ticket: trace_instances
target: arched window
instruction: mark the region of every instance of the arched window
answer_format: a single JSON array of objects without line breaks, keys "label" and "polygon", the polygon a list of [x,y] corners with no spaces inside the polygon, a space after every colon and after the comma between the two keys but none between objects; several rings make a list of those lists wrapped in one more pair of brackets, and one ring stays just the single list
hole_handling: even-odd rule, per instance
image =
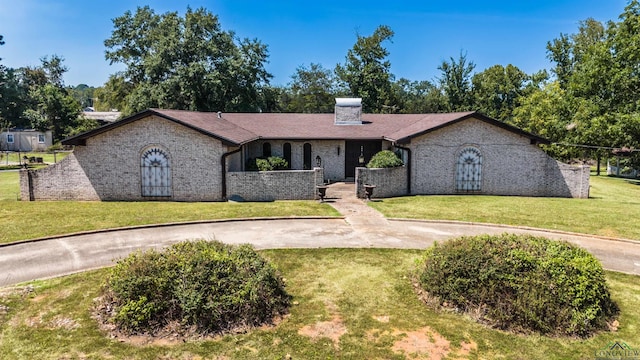
[{"label": "arched window", "polygon": [[271,156],[271,144],[267,142],[266,142],[264,143],[263,144],[263,157],[267,158]]},{"label": "arched window", "polygon": [[285,160],[286,160],[288,165],[287,166],[290,170],[291,168],[291,144],[289,143],[285,143],[283,146],[283,156]]},{"label": "arched window", "polygon": [[171,181],[171,176],[169,158],[165,151],[157,147],[151,147],[144,150],[141,157],[141,174],[142,196],[149,197],[168,197],[172,196]]},{"label": "arched window", "polygon": [[481,191],[482,173],[482,155],[479,149],[472,147],[466,147],[459,153],[456,166],[456,191],[465,192],[477,192]]},{"label": "arched window", "polygon": [[311,158],[312,148],[310,143],[305,143],[303,146],[303,169],[306,170],[310,170],[312,167],[312,162]]}]

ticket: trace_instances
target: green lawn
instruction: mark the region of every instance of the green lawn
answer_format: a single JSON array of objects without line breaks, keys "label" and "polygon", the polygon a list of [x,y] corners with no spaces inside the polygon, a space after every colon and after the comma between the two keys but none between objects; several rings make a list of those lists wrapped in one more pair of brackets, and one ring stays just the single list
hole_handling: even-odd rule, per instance
[{"label": "green lawn", "polygon": [[292,216],[340,216],[338,212],[328,205],[312,201],[284,201],[249,203],[205,202],[188,203],[184,202],[91,202],[69,201],[47,201],[25,202],[16,200],[19,194],[18,171],[0,171],[0,235],[0,243],[4,243],[52,235],[64,234],[73,232],[138,225],[232,218]]},{"label": "green lawn", "polygon": [[44,163],[51,163],[58,162],[68,155],[71,152],[65,151],[61,152],[56,152],[55,156],[54,153],[42,152],[30,152],[26,153],[22,152],[21,153],[13,152],[9,152],[7,157],[7,152],[0,152],[0,166],[6,165],[7,163],[20,162],[24,156],[31,157],[42,157]]},{"label": "green lawn", "polygon": [[91,317],[92,304],[107,273],[104,269],[46,281],[32,282],[33,292],[27,293],[21,288],[0,291],[0,359],[202,359],[284,359],[288,354],[294,359],[441,359],[436,354],[446,355],[448,359],[594,359],[594,352],[614,340],[622,340],[634,348],[640,347],[640,341],[637,335],[640,328],[640,284],[637,277],[616,273],[606,273],[613,297],[622,309],[617,332],[600,334],[588,339],[574,339],[516,335],[486,328],[463,316],[445,312],[435,312],[426,308],[414,293],[409,274],[421,252],[408,250],[355,249],[293,249],[262,251],[263,255],[275,263],[286,279],[287,291],[294,296],[291,314],[276,326],[212,339],[173,343],[167,339],[157,339],[156,344],[132,344],[105,336]]},{"label": "green lawn", "polygon": [[603,176],[591,176],[590,199],[545,198],[494,196],[423,196],[403,197],[377,200],[368,204],[388,217],[401,218],[468,221],[525,226],[569,231],[606,236],[634,239],[640,239],[640,182],[636,180],[628,180]]}]

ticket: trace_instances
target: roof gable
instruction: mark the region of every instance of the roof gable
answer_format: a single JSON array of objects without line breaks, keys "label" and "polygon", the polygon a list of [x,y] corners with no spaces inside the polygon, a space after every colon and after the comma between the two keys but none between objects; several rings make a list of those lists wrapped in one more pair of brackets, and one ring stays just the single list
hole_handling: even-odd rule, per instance
[{"label": "roof gable", "polygon": [[176,110],[169,110],[149,109],[123,119],[66,139],[62,141],[62,145],[86,145],[86,139],[150,116],[157,116],[187,127],[206,135],[217,139],[230,146],[238,146],[259,137],[245,129],[240,128],[236,125],[218,117],[217,113],[199,112]]}]

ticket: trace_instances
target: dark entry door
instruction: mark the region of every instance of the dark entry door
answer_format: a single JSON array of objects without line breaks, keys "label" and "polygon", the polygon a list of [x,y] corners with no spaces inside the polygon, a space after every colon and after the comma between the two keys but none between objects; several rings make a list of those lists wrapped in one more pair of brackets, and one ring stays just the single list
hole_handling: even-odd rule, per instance
[{"label": "dark entry door", "polygon": [[[371,157],[382,149],[382,141],[346,141],[345,158],[345,177],[349,178],[355,176],[355,167],[364,166],[370,161]],[[359,158],[362,154],[364,160],[363,164],[360,164]]]}]

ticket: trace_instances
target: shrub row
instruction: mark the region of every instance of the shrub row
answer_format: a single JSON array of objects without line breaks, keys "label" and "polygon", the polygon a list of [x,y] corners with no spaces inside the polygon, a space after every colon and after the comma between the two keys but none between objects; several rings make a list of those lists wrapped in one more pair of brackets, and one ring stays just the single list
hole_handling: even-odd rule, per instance
[{"label": "shrub row", "polygon": [[505,234],[498,236],[460,237],[429,248],[419,263],[418,280],[422,288],[441,302],[460,310],[480,314],[480,319],[502,329],[521,331],[534,331],[544,334],[586,336],[593,332],[606,328],[607,323],[617,312],[617,308],[611,297],[605,282],[604,272],[599,262],[588,252],[571,244],[538,237]]},{"label": "shrub row", "polygon": [[219,333],[236,329],[255,326],[271,321],[274,317],[287,311],[290,300],[282,279],[274,267],[263,259],[248,245],[234,247],[217,242],[203,241],[177,243],[163,252],[155,251],[137,252],[119,261],[111,271],[105,287],[104,299],[112,304],[111,319],[120,330],[130,333],[152,333],[175,321],[186,328],[196,328],[199,333]]}]

